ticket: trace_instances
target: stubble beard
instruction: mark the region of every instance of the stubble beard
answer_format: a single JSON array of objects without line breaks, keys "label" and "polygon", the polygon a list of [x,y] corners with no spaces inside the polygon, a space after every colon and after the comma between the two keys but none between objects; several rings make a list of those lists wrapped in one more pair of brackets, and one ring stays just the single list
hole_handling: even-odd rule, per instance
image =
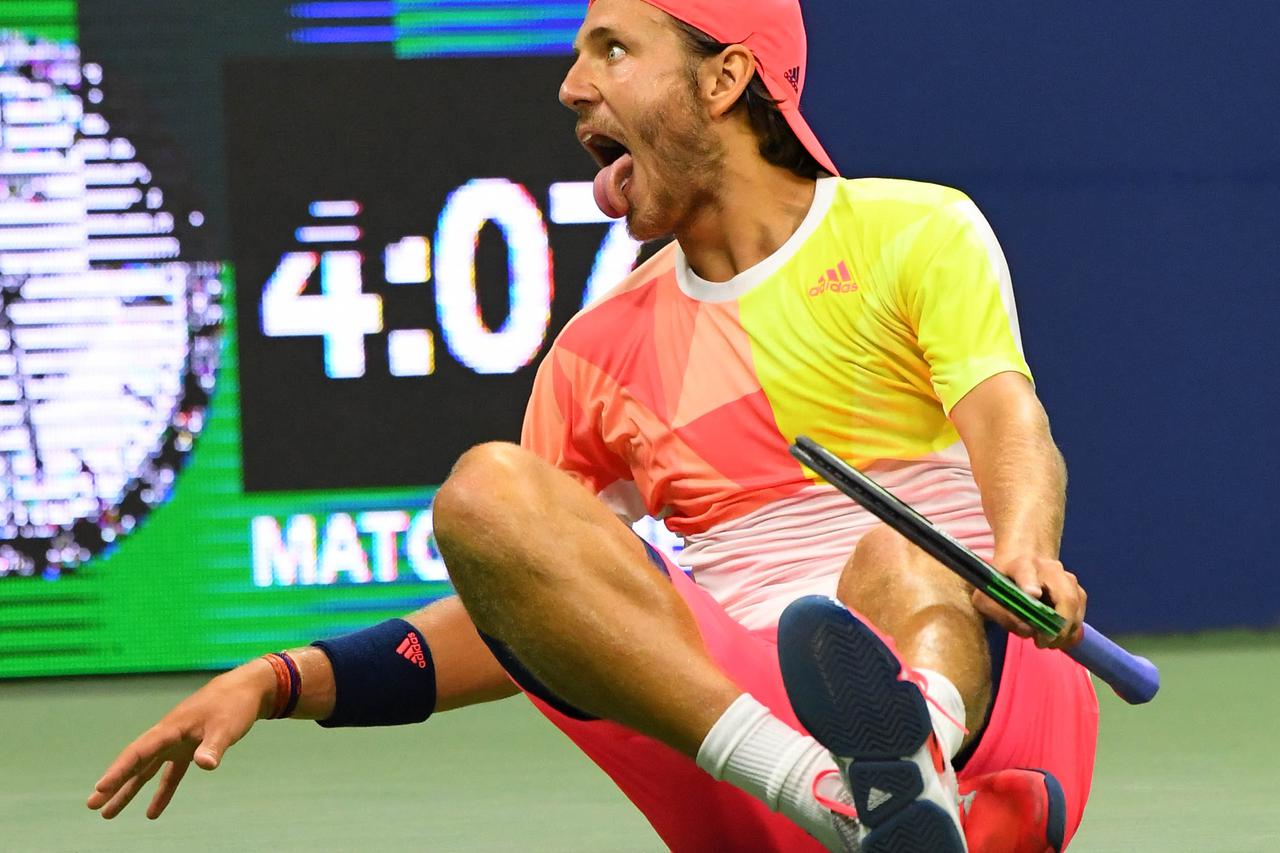
[{"label": "stubble beard", "polygon": [[636,122],[637,135],[649,150],[648,203],[632,207],[626,218],[628,230],[636,240],[649,241],[676,233],[699,212],[716,203],[723,170],[723,146],[712,130],[709,120],[688,83],[683,81],[674,84],[679,96],[671,103],[653,107]]}]

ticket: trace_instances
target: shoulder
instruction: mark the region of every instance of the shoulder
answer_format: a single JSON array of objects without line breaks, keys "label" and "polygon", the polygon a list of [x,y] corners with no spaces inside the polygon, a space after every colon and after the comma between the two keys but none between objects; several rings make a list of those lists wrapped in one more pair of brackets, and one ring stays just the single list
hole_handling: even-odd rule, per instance
[{"label": "shoulder", "polygon": [[941,244],[957,240],[984,243],[989,241],[990,226],[971,198],[961,190],[939,184],[901,179],[877,178],[840,179],[832,209],[855,229],[864,242],[903,257],[914,250],[927,252]]},{"label": "shoulder", "polygon": [[837,200],[850,204],[869,206],[901,206],[927,211],[969,201],[969,197],[961,190],[940,184],[904,179],[872,177],[839,179],[836,194]]},{"label": "shoulder", "polygon": [[660,250],[629,274],[602,297],[575,315],[565,326],[558,336],[554,346],[579,353],[616,349],[620,341],[634,336],[639,329],[648,328],[650,324],[640,322],[642,315],[656,304],[658,291],[666,287],[675,287],[676,244],[672,242]]}]

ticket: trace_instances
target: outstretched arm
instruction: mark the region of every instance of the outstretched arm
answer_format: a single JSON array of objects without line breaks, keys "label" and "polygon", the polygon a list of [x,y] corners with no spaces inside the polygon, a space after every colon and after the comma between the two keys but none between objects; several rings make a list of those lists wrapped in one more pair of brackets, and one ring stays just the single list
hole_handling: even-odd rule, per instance
[{"label": "outstretched arm", "polygon": [[[1067,619],[1067,626],[1056,640],[1035,636],[1039,645],[1061,648],[1077,642],[1084,617],[1086,597],[1075,576],[1066,570],[1058,559],[1065,505],[1066,468],[1050,433],[1047,416],[1028,379],[1017,373],[1005,371],[981,382],[953,407],[951,417],[969,453],[984,510],[995,537],[994,565],[1032,596],[1043,598]],[[1002,609],[983,594],[974,592],[974,604],[983,615],[1022,637],[1034,636],[1031,628]]]},{"label": "outstretched arm", "polygon": [[[97,783],[86,804],[109,819],[119,814],[158,771],[162,778],[147,810],[148,818],[155,819],[164,811],[191,763],[210,771],[219,765],[226,750],[243,738],[256,721],[270,717],[278,685],[273,668],[261,657],[218,676],[174,708],[121,752]],[[426,637],[436,666],[436,712],[503,698],[518,692],[477,633],[457,597],[440,600],[404,617]],[[327,656],[320,648],[304,647],[288,652],[298,665],[302,688],[293,718],[326,719],[333,711],[336,695],[333,671]]]}]

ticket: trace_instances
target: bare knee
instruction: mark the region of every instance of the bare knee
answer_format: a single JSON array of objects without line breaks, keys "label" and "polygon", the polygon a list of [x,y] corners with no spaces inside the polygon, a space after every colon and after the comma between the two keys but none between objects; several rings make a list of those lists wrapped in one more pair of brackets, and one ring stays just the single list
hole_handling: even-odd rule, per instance
[{"label": "bare knee", "polygon": [[881,523],[861,538],[842,575],[837,597],[856,608],[880,609],[877,604],[887,604],[898,610],[934,607],[943,603],[969,609],[968,590],[960,579],[890,527]]},{"label": "bare knee", "polygon": [[516,445],[503,442],[491,442],[472,447],[459,458],[445,482],[437,492],[433,505],[433,515],[437,532],[453,526],[455,522],[466,522],[488,513],[496,503],[500,503],[507,485],[519,481],[522,471],[530,465],[532,454]]},{"label": "bare knee", "polygon": [[896,531],[884,524],[879,524],[860,539],[850,562],[867,570],[879,570],[888,571],[904,569],[924,555],[912,544]]},{"label": "bare knee", "polygon": [[971,603],[969,587],[965,582],[889,527],[881,525],[863,536],[841,577],[837,596],[893,638],[903,659],[913,666],[942,672],[956,685],[965,704],[969,729],[979,731],[990,697],[990,666],[981,619]]},{"label": "bare knee", "polygon": [[461,456],[435,497],[432,509],[435,537],[452,575],[467,562],[462,560],[449,561],[450,554],[482,547],[485,543],[494,544],[521,529],[522,522],[516,516],[529,509],[527,501],[521,501],[518,492],[533,477],[540,459],[513,443],[493,442],[475,446]]}]

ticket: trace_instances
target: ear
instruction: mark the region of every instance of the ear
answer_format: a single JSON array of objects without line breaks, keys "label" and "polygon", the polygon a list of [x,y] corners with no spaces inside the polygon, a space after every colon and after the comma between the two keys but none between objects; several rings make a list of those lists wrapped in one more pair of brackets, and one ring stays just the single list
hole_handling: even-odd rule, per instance
[{"label": "ear", "polygon": [[735,106],[756,73],[756,60],[747,48],[739,44],[729,46],[719,54],[704,60],[698,74],[701,91],[712,119],[721,118]]}]

